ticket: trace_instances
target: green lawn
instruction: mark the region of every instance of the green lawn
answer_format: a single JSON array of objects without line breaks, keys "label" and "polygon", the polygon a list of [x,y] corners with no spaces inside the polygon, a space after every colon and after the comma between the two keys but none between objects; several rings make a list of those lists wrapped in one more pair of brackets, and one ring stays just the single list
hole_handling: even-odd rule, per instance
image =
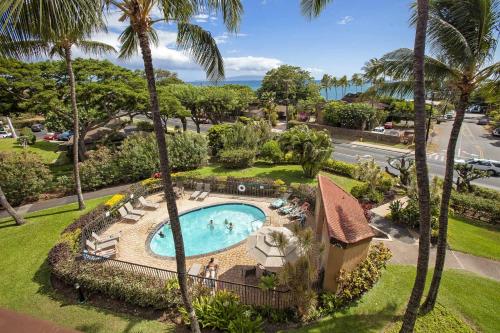
[{"label": "green lawn", "polygon": [[[55,322],[60,325],[73,328],[85,332],[170,332],[173,327],[154,321],[150,321],[111,312],[86,305],[79,305],[63,300],[51,289],[49,281],[49,272],[46,261],[48,252],[58,239],[61,231],[75,218],[81,214],[76,208],[76,203],[30,214],[26,225],[16,227],[10,219],[0,220],[0,252],[2,256],[0,263],[0,306]],[[87,209],[91,209],[110,197],[106,197],[87,201]]]},{"label": "green lawn", "polygon": [[[192,174],[206,177],[207,176],[222,176],[245,177],[255,177],[276,179],[280,179],[289,184],[292,183],[317,184],[317,178],[306,178],[300,165],[278,165],[256,164],[255,166],[241,170],[237,169],[227,169],[219,165],[212,165],[189,172],[183,173],[187,175]],[[352,187],[362,183],[350,178],[323,172],[322,174],[326,175],[345,190],[350,191]]]},{"label": "green lawn", "polygon": [[466,218],[453,216],[449,218],[448,241],[451,249],[493,259],[500,260],[500,227],[476,221],[472,221]]},{"label": "green lawn", "polygon": [[[44,163],[49,164],[54,163],[52,162],[57,161],[57,164],[61,164],[65,161],[60,161],[65,158],[65,153],[58,151],[58,144],[56,143],[45,141],[38,138],[34,145],[30,145],[25,149],[37,154],[41,157]],[[0,151],[13,151],[20,152],[23,150],[22,146],[17,144],[16,139],[8,138],[6,139],[0,139]]]},{"label": "green lawn", "polygon": [[[483,332],[498,332],[498,315],[497,311],[500,306],[500,283],[495,281],[457,270],[447,270],[444,274],[438,299],[439,307],[434,311],[426,316],[419,319],[415,332],[470,332],[465,322]],[[312,333],[327,332],[379,332],[387,329],[391,332],[397,332],[397,325],[391,324],[395,320],[400,320],[407,302],[414,281],[415,267],[390,265],[374,288],[366,294],[358,304],[332,317],[327,318],[313,325],[294,331],[300,333],[308,332]],[[430,272],[427,286],[430,283]]]}]

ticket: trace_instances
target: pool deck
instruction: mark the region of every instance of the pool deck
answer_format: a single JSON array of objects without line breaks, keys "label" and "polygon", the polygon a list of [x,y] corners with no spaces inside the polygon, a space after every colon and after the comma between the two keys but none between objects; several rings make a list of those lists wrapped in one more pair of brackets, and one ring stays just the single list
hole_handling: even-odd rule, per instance
[{"label": "pool deck", "polygon": [[[118,252],[116,259],[139,264],[170,270],[176,270],[176,264],[175,259],[157,257],[149,252],[148,236],[155,230],[157,226],[168,218],[168,213],[166,203],[161,194],[156,194],[146,198],[151,201],[158,202],[161,206],[156,210],[147,210],[145,215],[137,223],[120,222],[113,224],[103,235],[121,232],[121,236],[117,246]],[[206,265],[211,257],[218,259],[219,268],[218,279],[235,282],[244,283],[242,274],[243,270],[254,266],[258,263],[246,254],[246,242],[244,241],[238,245],[217,253],[204,256],[188,257],[186,265],[188,270],[195,263]],[[230,195],[218,194],[212,194],[202,201],[189,200],[190,193],[186,193],[184,197],[176,201],[179,213],[204,206],[226,203],[242,203],[251,204],[261,209],[270,220],[272,226],[281,226],[291,224],[291,221],[269,208],[270,203],[276,199],[274,198],[240,197]]]}]

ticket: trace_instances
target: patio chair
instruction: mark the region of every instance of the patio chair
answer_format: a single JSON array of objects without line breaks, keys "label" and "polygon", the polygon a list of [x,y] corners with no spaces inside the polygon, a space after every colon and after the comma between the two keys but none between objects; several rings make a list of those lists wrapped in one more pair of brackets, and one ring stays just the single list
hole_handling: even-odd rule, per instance
[{"label": "patio chair", "polygon": [[201,193],[203,188],[203,183],[196,183],[196,188],[194,192],[191,195],[189,199],[191,200],[195,200]]},{"label": "patio chair", "polygon": [[202,265],[198,263],[194,263],[189,269],[187,273],[188,275],[195,276],[200,276],[200,275],[202,271],[203,267]]},{"label": "patio chair", "polygon": [[209,183],[205,183],[207,184],[204,184],[204,191],[195,199],[200,200],[204,200],[209,195],[211,188]]},{"label": "patio chair", "polygon": [[89,240],[86,240],[86,244],[88,252],[93,255],[102,256],[112,256],[116,255],[117,250],[116,249],[116,241],[110,241],[97,245]]},{"label": "patio chair", "polygon": [[141,195],[138,199],[142,207],[146,209],[150,209],[154,210],[158,209],[160,205],[157,203],[147,200],[142,196]]},{"label": "patio chair", "polygon": [[104,243],[113,240],[119,241],[119,239],[121,235],[121,230],[119,233],[104,236],[100,236],[94,232],[93,231],[91,235],[97,244],[102,243]]},{"label": "patio chair", "polygon": [[182,182],[178,181],[176,184],[176,186],[174,188],[174,193],[175,193],[177,198],[183,198],[184,196],[184,187]]},{"label": "patio chair", "polygon": [[147,213],[143,210],[139,209],[135,209],[130,202],[128,202],[124,204],[124,205],[129,214],[140,215],[138,216],[143,216]]},{"label": "patio chair", "polygon": [[118,209],[118,210],[123,220],[128,221],[137,222],[140,218],[140,216],[128,213],[123,206]]},{"label": "patio chair", "polygon": [[276,209],[280,208],[286,204],[286,201],[284,199],[280,198],[275,200],[270,204],[270,206],[271,208]]}]

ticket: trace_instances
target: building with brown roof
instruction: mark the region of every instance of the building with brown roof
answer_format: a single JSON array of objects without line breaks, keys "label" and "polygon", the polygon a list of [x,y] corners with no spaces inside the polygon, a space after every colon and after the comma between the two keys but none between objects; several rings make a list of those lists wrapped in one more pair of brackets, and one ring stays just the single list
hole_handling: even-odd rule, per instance
[{"label": "building with brown roof", "polygon": [[324,247],[321,259],[321,267],[324,271],[323,288],[332,292],[336,290],[338,284],[337,279],[341,270],[350,271],[366,258],[368,253],[370,244],[372,239],[375,235],[366,218],[363,209],[355,198],[338,186],[326,176],[318,175],[318,181],[319,185],[318,187],[315,211],[315,230],[317,238],[320,240]]}]

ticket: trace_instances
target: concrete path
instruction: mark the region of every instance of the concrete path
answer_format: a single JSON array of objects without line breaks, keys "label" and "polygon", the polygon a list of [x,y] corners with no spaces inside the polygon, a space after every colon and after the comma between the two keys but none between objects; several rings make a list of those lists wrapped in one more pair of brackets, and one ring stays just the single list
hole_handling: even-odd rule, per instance
[{"label": "concrete path", "polygon": [[[392,251],[393,256],[390,262],[394,264],[411,265],[416,265],[418,256],[418,235],[410,231],[406,227],[395,224],[381,216],[375,215],[370,223],[380,230],[390,235],[392,239],[387,241],[383,240],[384,244]],[[489,278],[500,281],[500,261],[493,260],[451,250],[447,250],[445,268],[462,269]],[[435,262],[436,254],[436,248],[432,246],[430,254],[429,267],[433,267]]]},{"label": "concrete path", "polygon": [[[77,202],[77,198],[75,194],[71,196],[63,197],[40,201],[34,203],[21,206],[16,209],[21,215],[23,215],[41,210],[55,207],[68,204],[70,203]],[[83,194],[85,200],[87,200],[115,194],[124,190],[128,188],[131,185],[121,185],[119,186],[107,188],[92,192],[88,192]],[[7,217],[9,216],[6,210],[2,210],[0,213],[0,218]]]}]

